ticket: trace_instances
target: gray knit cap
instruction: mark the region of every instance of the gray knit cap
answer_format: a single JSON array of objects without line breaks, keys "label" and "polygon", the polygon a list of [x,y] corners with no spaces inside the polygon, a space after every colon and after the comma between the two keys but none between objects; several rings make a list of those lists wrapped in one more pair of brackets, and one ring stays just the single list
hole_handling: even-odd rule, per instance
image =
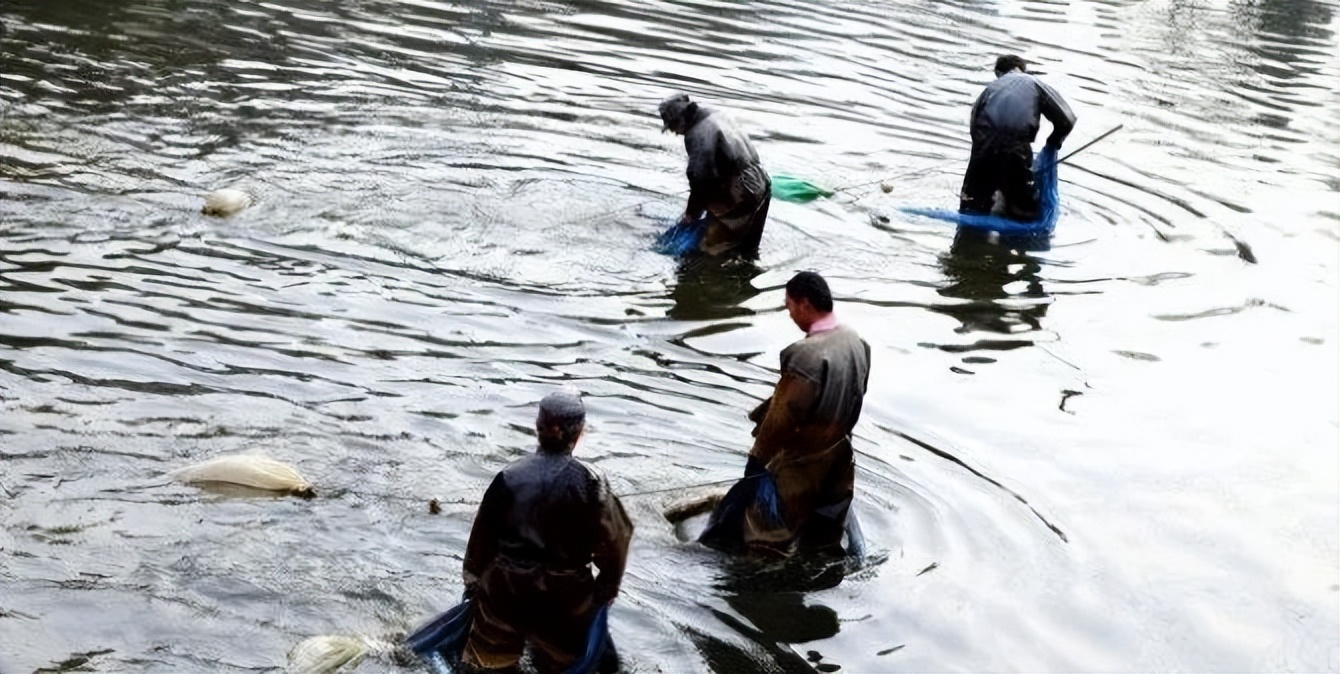
[{"label": "gray knit cap", "polygon": [[585,416],[584,404],[578,394],[566,391],[560,391],[545,396],[540,403],[537,419],[537,425],[552,426],[567,428],[584,422]]}]

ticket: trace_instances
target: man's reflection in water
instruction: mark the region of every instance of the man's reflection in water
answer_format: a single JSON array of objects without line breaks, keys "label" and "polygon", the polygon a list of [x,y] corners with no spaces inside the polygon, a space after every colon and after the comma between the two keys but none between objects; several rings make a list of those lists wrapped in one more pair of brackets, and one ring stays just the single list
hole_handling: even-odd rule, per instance
[{"label": "man's reflection in water", "polygon": [[775,592],[771,593],[751,593],[732,596],[726,599],[729,605],[757,629],[757,636],[771,642],[789,644],[800,644],[830,638],[840,632],[837,614],[833,609],[818,603],[806,604],[804,594],[797,592]]},{"label": "man's reflection in water", "polygon": [[685,631],[714,671],[722,674],[746,671],[813,672],[815,667],[790,646],[828,639],[838,634],[840,625],[836,611],[809,598],[809,594],[837,586],[857,561],[825,557],[793,557],[785,560],[761,562],[755,558],[743,558],[727,561],[717,587],[732,611],[709,609],[717,620],[717,624],[685,627]]},{"label": "man's reflection in water", "polygon": [[[981,331],[1008,334],[1039,330],[1049,304],[1050,294],[1045,291],[1038,275],[1041,270],[1041,262],[1024,251],[1045,249],[1045,241],[1014,240],[976,229],[960,228],[948,253],[940,255],[940,265],[949,283],[937,291],[940,295],[970,301],[932,307],[933,311],[954,317],[963,324],[954,332],[965,334]],[[972,348],[1015,348],[1032,342],[994,340],[989,344],[981,344]],[[1006,288],[1022,282],[1022,289]],[[999,300],[1017,300],[1003,303]]]},{"label": "man's reflection in water", "polygon": [[674,304],[668,311],[668,318],[679,320],[712,320],[750,315],[754,312],[739,305],[760,293],[751,280],[763,272],[750,257],[722,257],[688,256],[679,260],[676,271],[677,281],[669,295]]}]

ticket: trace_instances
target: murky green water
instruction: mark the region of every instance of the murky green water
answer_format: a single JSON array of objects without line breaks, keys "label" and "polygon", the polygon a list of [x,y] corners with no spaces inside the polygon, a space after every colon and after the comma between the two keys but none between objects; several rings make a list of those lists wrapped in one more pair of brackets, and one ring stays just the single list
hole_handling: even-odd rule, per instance
[{"label": "murky green water", "polygon": [[[587,393],[591,432],[580,449],[626,494],[734,477],[750,440],[744,415],[774,381],[777,350],[798,336],[782,308],[781,284],[798,268],[820,269],[839,295],[839,314],[873,345],[874,372],[859,435],[858,502],[875,561],[842,579],[757,576],[679,539],[658,513],[676,492],[626,498],[639,530],[612,630],[634,672],[806,671],[809,651],[847,671],[1335,671],[1340,665],[1337,264],[1340,236],[1340,90],[1336,2],[593,2],[2,0],[0,14],[0,672],[12,674],[79,661],[104,672],[278,671],[292,645],[313,634],[390,635],[452,604],[473,506],[494,472],[529,449],[534,402],[561,383]],[[898,214],[897,206],[953,207],[967,150],[967,110],[1003,50],[1026,54],[1081,115],[1071,148],[1121,123],[1123,130],[1061,167],[1063,214],[1051,250],[1023,255],[956,247],[946,226]],[[650,248],[685,187],[680,139],[661,133],[655,103],[678,89],[729,109],[752,134],[768,168],[841,187],[899,177],[808,205],[776,203],[757,263],[679,265]],[[293,463],[322,493],[313,501],[221,495],[167,482],[170,469],[248,449]],[[203,194],[220,186],[254,191],[259,205],[227,221],[198,216]],[[1260,263],[1240,260],[1230,235],[1249,243]],[[358,671],[403,671],[394,661],[374,659]]]}]

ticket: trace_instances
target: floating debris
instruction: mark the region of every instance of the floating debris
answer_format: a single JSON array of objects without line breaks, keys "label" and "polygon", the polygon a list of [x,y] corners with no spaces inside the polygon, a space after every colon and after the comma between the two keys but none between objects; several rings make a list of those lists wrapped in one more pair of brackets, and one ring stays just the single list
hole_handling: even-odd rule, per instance
[{"label": "floating debris", "polygon": [[190,484],[199,483],[229,483],[269,491],[285,492],[305,498],[315,497],[315,490],[295,469],[279,461],[256,455],[234,455],[217,458],[176,471],[173,475],[177,480]]},{"label": "floating debris", "polygon": [[325,635],[308,638],[297,645],[288,654],[288,671],[292,674],[334,674],[338,672],[353,670],[367,655],[378,655],[389,653],[395,649],[395,644],[360,636]]},{"label": "floating debris", "polygon": [[254,202],[253,197],[246,192],[234,189],[220,189],[206,195],[204,207],[200,210],[202,214],[206,215],[223,217],[230,216],[251,206]]}]

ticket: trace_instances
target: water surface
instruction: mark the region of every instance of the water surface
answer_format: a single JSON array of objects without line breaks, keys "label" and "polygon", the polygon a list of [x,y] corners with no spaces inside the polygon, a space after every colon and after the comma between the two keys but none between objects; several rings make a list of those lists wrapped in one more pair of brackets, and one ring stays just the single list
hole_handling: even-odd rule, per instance
[{"label": "water surface", "polygon": [[[858,437],[858,503],[873,559],[852,572],[738,567],[678,537],[659,509],[689,490],[626,497],[638,530],[612,629],[633,671],[847,671],[1334,671],[1340,666],[1337,303],[1340,137],[1337,3],[1311,0],[1015,2],[514,2],[251,0],[6,0],[0,9],[0,672],[27,672],[83,662],[96,671],[279,671],[291,646],[314,634],[394,635],[452,604],[474,505],[494,472],[529,450],[535,402],[561,384],[586,393],[591,427],[580,449],[626,495],[737,476],[750,440],[744,416],[775,381],[777,351],[799,336],[783,311],[781,286],[797,269],[819,269],[836,290],[839,316],[871,342],[874,372]],[[898,214],[898,206],[952,207],[967,152],[967,110],[1001,52],[1022,52],[1081,116],[1068,150],[1121,123],[1124,129],[1061,167],[1063,213],[1050,250],[1023,253],[958,243],[944,224]],[[752,135],[768,168],[851,190],[808,205],[775,203],[758,261],[679,263],[651,251],[653,238],[684,197],[682,144],[661,132],[655,103],[677,89],[729,110]],[[243,450],[293,463],[318,487],[313,501],[212,492],[171,483],[168,471]],[[223,186],[255,192],[258,206],[226,221],[197,215],[205,192]],[[377,658],[358,671],[410,671]],[[1258,263],[1243,260],[1233,238],[1248,243]]]}]

